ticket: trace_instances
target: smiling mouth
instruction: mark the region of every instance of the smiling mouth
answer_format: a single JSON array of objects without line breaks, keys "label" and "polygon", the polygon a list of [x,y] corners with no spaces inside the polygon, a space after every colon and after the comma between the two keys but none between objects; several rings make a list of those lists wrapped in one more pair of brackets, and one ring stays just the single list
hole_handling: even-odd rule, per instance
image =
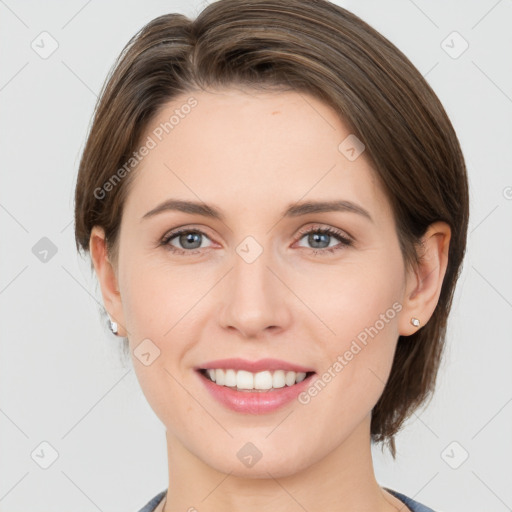
[{"label": "smiling mouth", "polygon": [[280,370],[267,370],[259,372],[249,372],[244,370],[224,369],[203,369],[198,370],[203,377],[218,385],[239,391],[252,392],[256,392],[275,391],[287,387],[291,387],[311,377],[316,372],[300,372]]}]

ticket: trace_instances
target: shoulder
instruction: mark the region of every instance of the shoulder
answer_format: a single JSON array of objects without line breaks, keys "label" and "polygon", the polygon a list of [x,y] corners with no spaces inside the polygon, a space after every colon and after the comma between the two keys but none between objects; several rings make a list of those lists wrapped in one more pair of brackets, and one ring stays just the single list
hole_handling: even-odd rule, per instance
[{"label": "shoulder", "polygon": [[157,495],[147,502],[147,504],[142,507],[138,512],[153,512],[157,506],[164,497],[167,491],[167,489],[166,489],[157,494]]},{"label": "shoulder", "polygon": [[435,512],[434,510],[423,504],[397,491],[384,487],[385,489],[401,501],[413,512]]}]

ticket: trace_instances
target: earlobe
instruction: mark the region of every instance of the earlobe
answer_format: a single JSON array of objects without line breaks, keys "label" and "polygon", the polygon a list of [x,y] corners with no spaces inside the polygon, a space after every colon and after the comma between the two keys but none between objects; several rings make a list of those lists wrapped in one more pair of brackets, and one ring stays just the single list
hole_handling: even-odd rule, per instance
[{"label": "earlobe", "polygon": [[103,228],[95,225],[91,231],[89,243],[89,249],[91,257],[100,287],[105,307],[109,315],[111,321],[116,323],[118,329],[117,336],[126,336],[126,332],[121,299],[116,272],[108,256],[105,234]]},{"label": "earlobe", "polygon": [[408,336],[416,332],[420,327],[425,325],[431,317],[437,305],[448,263],[449,246],[451,235],[451,229],[447,223],[439,221],[430,225],[422,239],[422,249],[420,262],[415,270],[411,270],[407,277],[406,290],[404,297],[402,315],[399,328],[400,335]]}]

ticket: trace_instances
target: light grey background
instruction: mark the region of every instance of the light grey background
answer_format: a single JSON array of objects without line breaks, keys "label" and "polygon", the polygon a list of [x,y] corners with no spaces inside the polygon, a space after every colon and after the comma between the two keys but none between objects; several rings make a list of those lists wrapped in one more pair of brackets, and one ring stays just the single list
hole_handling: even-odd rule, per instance
[{"label": "light grey background", "polygon": [[[73,236],[73,195],[80,152],[83,148],[96,96],[115,58],[132,35],[153,17],[173,11],[194,17],[206,1],[87,1],[49,2],[0,0],[0,129],[2,184],[0,191],[1,242],[0,247],[0,511],[135,511],[167,486],[167,464],[164,428],[143,397],[131,366],[122,366],[116,339],[107,330],[98,313],[101,296],[87,261],[77,257]],[[427,408],[416,413],[397,438],[397,462],[374,446],[376,476],[380,484],[401,491],[441,512],[512,511],[512,270],[512,137],[512,0],[453,1],[391,0],[336,2],[359,15],[396,44],[424,74],[444,104],[461,141],[469,171],[472,202],[467,255],[455,298],[448,333],[448,345],[434,398]],[[30,46],[45,30],[58,42],[58,49],[45,60]],[[42,262],[33,249],[43,236],[51,240],[58,251]],[[58,452],[58,458],[47,470],[41,467],[52,455],[44,440]],[[465,44],[455,31],[470,45],[458,58],[452,58]]]}]

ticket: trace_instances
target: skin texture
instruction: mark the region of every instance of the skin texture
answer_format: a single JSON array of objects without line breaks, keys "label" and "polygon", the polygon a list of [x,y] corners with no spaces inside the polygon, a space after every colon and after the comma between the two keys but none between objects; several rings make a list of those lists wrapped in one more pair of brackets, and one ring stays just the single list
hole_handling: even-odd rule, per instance
[{"label": "skin texture", "polygon": [[[177,511],[197,507],[201,512],[251,510],[364,512],[407,510],[406,506],[380,487],[374,476],[370,440],[371,411],[385,387],[399,334],[407,336],[418,330],[409,321],[414,316],[424,325],[435,310],[446,268],[451,229],[443,222],[433,224],[424,237],[425,257],[419,270],[406,272],[397,237],[392,211],[364,152],[352,162],[337,147],[351,133],[331,108],[311,96],[295,92],[264,92],[233,88],[185,94],[169,103],[150,124],[147,135],[193,95],[199,103],[142,161],[123,210],[117,266],[107,258],[103,229],[95,227],[91,235],[90,249],[106,309],[119,326],[119,335],[129,337],[134,368],[146,398],[166,428],[169,468],[169,487],[165,511]],[[213,400],[193,368],[207,361],[230,356],[254,360],[272,357],[311,367],[321,376],[366,328],[373,325],[395,303],[402,305],[400,310],[307,405],[294,401],[275,412],[257,416],[232,412]],[[324,212],[283,219],[281,211],[300,200],[352,200],[370,213],[373,222],[354,212]],[[170,197],[213,204],[224,213],[224,221],[171,210],[143,220],[143,215]],[[196,246],[178,236],[167,243],[184,253],[177,255],[158,243],[177,226],[204,231]],[[354,241],[349,247],[328,234],[319,245],[298,230],[333,227]],[[147,367],[132,352],[146,337],[160,349],[160,355]],[[235,250],[250,235],[264,248],[260,256],[249,265]],[[249,441],[263,454],[252,468],[241,463],[236,454]],[[328,254],[325,246],[341,248]]]}]

